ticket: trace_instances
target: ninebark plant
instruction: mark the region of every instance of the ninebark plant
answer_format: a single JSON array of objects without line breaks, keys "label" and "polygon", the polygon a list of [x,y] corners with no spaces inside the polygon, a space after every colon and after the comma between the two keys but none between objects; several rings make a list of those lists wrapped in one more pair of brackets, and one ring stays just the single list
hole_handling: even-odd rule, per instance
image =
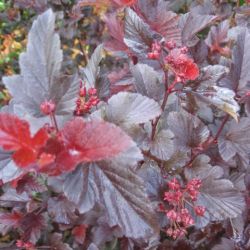
[{"label": "ninebark plant", "polygon": [[[115,0],[111,1],[78,1],[77,7],[81,8],[87,5],[105,5],[109,8],[103,19],[109,35],[94,51],[86,66],[73,75],[66,75],[62,69],[63,57],[59,35],[56,31],[56,14],[50,9],[39,15],[29,31],[27,49],[19,57],[20,74],[2,78],[12,98],[9,105],[2,108],[0,115],[0,177],[2,184],[0,227],[2,235],[13,232],[13,246],[22,249],[105,249],[109,242],[118,249],[185,249],[199,249],[212,246],[218,242],[212,238],[213,233],[225,234],[220,249],[232,249],[246,245],[248,240],[244,229],[247,224],[245,201],[247,197],[245,177],[249,170],[250,140],[250,67],[250,38],[248,12],[243,9],[237,9],[233,23],[228,20],[233,10],[223,3],[193,1],[190,11],[184,14],[176,14],[170,8],[171,4],[162,0],[146,0],[130,1]],[[124,67],[121,71],[106,72],[102,70],[102,61],[107,54],[124,63]]]}]

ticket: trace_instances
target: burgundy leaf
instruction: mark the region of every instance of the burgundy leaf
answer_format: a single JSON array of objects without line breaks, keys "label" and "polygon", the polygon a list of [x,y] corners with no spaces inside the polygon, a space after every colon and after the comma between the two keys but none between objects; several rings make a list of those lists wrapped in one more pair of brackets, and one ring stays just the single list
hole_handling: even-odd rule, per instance
[{"label": "burgundy leaf", "polygon": [[195,45],[199,40],[196,35],[199,32],[216,20],[217,17],[212,15],[200,15],[192,13],[189,12],[189,13],[182,15],[179,22],[179,25],[182,31],[182,40],[183,44],[184,44],[191,47]]},{"label": "burgundy leaf", "polygon": [[145,64],[139,64],[138,62],[138,64],[134,66],[131,70],[133,75],[135,79],[134,83],[136,91],[141,94],[145,96],[147,96],[158,101],[159,101],[163,98],[164,90],[164,83],[163,85],[161,74],[157,72],[151,67]]},{"label": "burgundy leaf", "polygon": [[52,248],[52,249],[61,250],[72,250],[74,249],[70,247],[69,244],[63,242],[62,238],[63,238],[61,234],[57,233],[54,233],[50,235],[50,239],[48,240],[52,243],[50,244]]},{"label": "burgundy leaf", "polygon": [[11,151],[15,151],[12,157],[16,164],[21,167],[25,167],[35,162],[37,158],[40,148],[46,144],[48,137],[47,132],[43,128],[38,131],[32,138],[30,134],[29,124],[25,121],[20,120],[18,117],[9,114],[1,113],[0,116],[0,145],[4,150]]},{"label": "burgundy leaf", "polygon": [[21,219],[20,224],[20,229],[22,233],[22,237],[23,241],[27,242],[29,241],[35,244],[40,237],[41,233],[41,231],[46,225],[44,216],[41,214],[32,213],[28,213]]},{"label": "burgundy leaf", "polygon": [[180,111],[182,112],[171,112],[168,117],[167,119],[169,126],[170,130],[174,133],[176,142],[178,147],[183,151],[194,149],[197,147],[201,146],[202,144],[206,142],[210,134],[210,132],[206,126],[196,117],[190,114],[185,111]]},{"label": "burgundy leaf", "polygon": [[89,162],[98,161],[106,159],[113,157],[126,150],[134,144],[132,140],[118,127],[109,123],[101,121],[96,121],[86,122],[80,118],[76,118],[76,119],[67,123],[63,129],[62,132],[63,139],[69,155],[78,162]]},{"label": "burgundy leaf", "polygon": [[11,213],[7,213],[1,212],[0,215],[0,229],[2,234],[5,235],[10,229],[18,227],[19,223],[23,216],[23,214],[21,212],[13,210]]},{"label": "burgundy leaf", "polygon": [[219,137],[218,142],[218,146],[221,157],[226,161],[228,161],[237,154],[243,159],[247,162],[249,162],[249,157],[248,157],[250,150],[250,142],[249,138],[250,120],[249,118],[240,118],[242,119],[238,123],[234,121],[230,121],[228,128],[225,133],[225,134]]},{"label": "burgundy leaf", "polygon": [[30,201],[31,200],[27,193],[25,192],[21,193],[23,194],[18,194],[15,189],[9,188],[7,190],[3,190],[5,191],[3,195],[0,196],[0,205],[3,207],[22,207],[26,205],[26,203]]},{"label": "burgundy leaf", "polygon": [[168,4],[166,1],[162,0],[138,0],[137,3],[138,12],[140,12],[145,20],[150,25],[151,29],[161,34],[166,40],[167,41],[173,41],[177,43],[177,44],[181,44],[181,32],[178,26],[178,22],[179,16],[173,12],[168,10]]},{"label": "burgundy leaf", "polygon": [[52,218],[52,220],[58,223],[66,224],[70,224],[76,221],[77,217],[75,213],[75,209],[76,209],[74,204],[66,199],[65,197],[57,197],[53,198],[50,198],[48,201],[48,212],[49,214]]},{"label": "burgundy leaf", "polygon": [[222,22],[217,26],[215,26],[211,27],[210,31],[206,40],[205,39],[206,44],[210,47],[210,51],[213,52],[215,52],[223,54],[228,54],[229,51],[226,51],[226,48],[223,47],[228,40],[227,34],[228,32],[229,26],[229,22],[230,21],[226,20]]},{"label": "burgundy leaf", "polygon": [[124,41],[127,46],[135,53],[139,56],[145,56],[149,52],[155,36],[154,32],[150,29],[149,25],[144,22],[132,9],[128,8],[126,8],[125,13],[125,37]]},{"label": "burgundy leaf", "polygon": [[105,43],[105,47],[113,51],[128,51],[128,47],[127,46],[124,42],[124,30],[122,21],[118,19],[116,12],[115,13],[107,14],[104,17],[104,21],[107,26],[109,33],[109,35],[112,37],[107,41]]},{"label": "burgundy leaf", "polygon": [[35,178],[36,177],[28,174],[24,175],[24,176],[17,180],[16,189],[17,193],[20,194],[24,192],[30,193],[35,192],[42,192],[46,191],[46,187]]},{"label": "burgundy leaf", "polygon": [[147,122],[155,118],[161,114],[161,109],[158,103],[152,99],[141,95],[141,94],[125,92],[120,92],[109,99],[106,109],[107,120],[116,124],[124,128],[129,127],[133,125]]},{"label": "burgundy leaf", "polygon": [[75,203],[78,209],[81,213],[85,213],[94,207],[96,203],[104,208],[105,218],[110,227],[119,226],[125,236],[134,238],[147,237],[157,232],[157,224],[155,220],[155,212],[147,198],[143,185],[143,181],[130,170],[121,166],[103,162],[104,163],[85,165],[81,166],[72,173],[68,175],[64,184],[64,192],[68,199]]},{"label": "burgundy leaf", "polygon": [[133,86],[133,84],[135,80],[129,70],[128,66],[125,66],[122,70],[118,71],[114,71],[108,74],[108,79],[110,83],[110,88],[112,96],[113,95],[119,92],[126,91],[130,91],[134,89]]}]

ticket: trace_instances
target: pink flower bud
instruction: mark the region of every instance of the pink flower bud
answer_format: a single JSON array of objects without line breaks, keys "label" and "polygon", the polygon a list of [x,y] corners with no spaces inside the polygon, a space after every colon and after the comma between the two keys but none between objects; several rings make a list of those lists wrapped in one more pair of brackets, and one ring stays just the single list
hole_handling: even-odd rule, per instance
[{"label": "pink flower bud", "polygon": [[86,88],[87,87],[82,87],[84,88],[80,88],[79,93],[80,98],[81,97],[85,97],[86,95],[86,91],[87,93]]},{"label": "pink flower bud", "polygon": [[41,112],[46,115],[50,115],[50,114],[55,112],[55,110],[56,106],[54,102],[50,100],[51,101],[43,101],[45,102],[41,103],[40,108]]},{"label": "pink flower bud", "polygon": [[205,212],[206,208],[205,210],[205,207],[201,206],[196,206],[194,209],[197,216],[204,216]]},{"label": "pink flower bud", "polygon": [[173,41],[168,41],[167,43],[166,41],[165,47],[170,50],[174,49],[176,47],[176,43]]},{"label": "pink flower bud", "polygon": [[96,95],[97,93],[97,89],[92,87],[93,88],[88,89],[88,94],[91,95]]}]

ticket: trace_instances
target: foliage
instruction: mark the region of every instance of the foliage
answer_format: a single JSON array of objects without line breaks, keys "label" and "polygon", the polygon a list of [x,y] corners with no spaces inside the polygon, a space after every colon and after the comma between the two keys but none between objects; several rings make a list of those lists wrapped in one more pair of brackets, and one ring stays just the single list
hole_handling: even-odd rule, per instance
[{"label": "foliage", "polygon": [[[3,44],[0,55],[0,71],[6,75],[2,77],[2,107],[0,113],[0,177],[1,183],[0,206],[0,246],[9,249],[162,249],[249,249],[248,205],[249,201],[250,109],[249,66],[250,56],[249,5],[239,0],[235,4],[219,1],[113,0],[109,1],[87,0],[71,1],[63,0],[17,1],[1,2],[0,9],[5,24],[0,27]],[[28,35],[17,41],[16,30],[29,30]],[[18,66],[13,66],[18,56]],[[21,27],[24,19],[28,22]],[[8,36],[6,30],[12,31]]]}]

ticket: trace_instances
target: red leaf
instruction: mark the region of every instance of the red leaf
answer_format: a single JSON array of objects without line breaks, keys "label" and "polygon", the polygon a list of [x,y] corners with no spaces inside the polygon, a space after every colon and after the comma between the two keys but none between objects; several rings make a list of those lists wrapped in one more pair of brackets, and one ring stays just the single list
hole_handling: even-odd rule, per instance
[{"label": "red leaf", "polygon": [[19,222],[23,216],[23,214],[17,211],[12,211],[12,213],[1,213],[0,216],[0,223],[9,227],[17,227],[19,223]]},{"label": "red leaf", "polygon": [[50,164],[43,164],[39,166],[39,171],[53,176],[60,175],[61,173],[74,170],[77,165],[82,162],[93,162],[111,158],[126,150],[133,145],[134,142],[118,127],[110,123],[102,121],[97,121],[85,122],[82,118],[77,118],[65,124],[61,132],[60,138],[49,139],[43,152],[56,158],[55,161]]},{"label": "red leaf", "polygon": [[82,225],[74,227],[74,229],[72,231],[72,235],[73,235],[75,239],[78,244],[83,244],[85,240],[87,228],[87,225]]},{"label": "red leaf", "polygon": [[48,135],[44,128],[40,129],[32,139],[30,132],[29,125],[26,121],[21,120],[17,117],[13,115],[2,113],[0,116],[0,146],[5,150],[11,151],[15,151],[13,155],[13,159],[19,167],[25,167],[35,162],[37,158],[38,154],[40,148],[45,145],[48,139]]},{"label": "red leaf", "polygon": [[120,21],[116,15],[116,13],[112,13],[110,14],[106,14],[104,17],[104,21],[107,26],[111,39],[105,42],[105,47],[113,51],[129,51],[128,47],[127,46],[124,42],[124,29],[122,21]]},{"label": "red leaf", "polygon": [[48,135],[46,130],[45,128],[41,128],[34,136],[32,139],[32,144],[36,147],[41,147],[45,145],[48,139]]},{"label": "red leaf", "polygon": [[110,158],[115,156],[129,148],[133,143],[129,136],[128,136],[118,127],[112,124],[102,121],[97,121],[85,122],[80,118],[79,118],[67,123],[62,132],[63,139],[65,143],[67,149],[67,153],[74,159],[79,162],[90,162],[102,160]]},{"label": "red leaf", "polygon": [[36,161],[37,153],[36,151],[31,149],[32,148],[24,147],[20,149],[13,154],[12,157],[16,164],[20,167],[25,167],[30,164],[34,163]]},{"label": "red leaf", "polygon": [[17,150],[21,149],[24,145],[30,145],[31,143],[31,139],[30,135],[29,124],[25,121],[21,121],[18,117],[10,115],[11,114],[0,114],[0,146],[5,150]]}]

